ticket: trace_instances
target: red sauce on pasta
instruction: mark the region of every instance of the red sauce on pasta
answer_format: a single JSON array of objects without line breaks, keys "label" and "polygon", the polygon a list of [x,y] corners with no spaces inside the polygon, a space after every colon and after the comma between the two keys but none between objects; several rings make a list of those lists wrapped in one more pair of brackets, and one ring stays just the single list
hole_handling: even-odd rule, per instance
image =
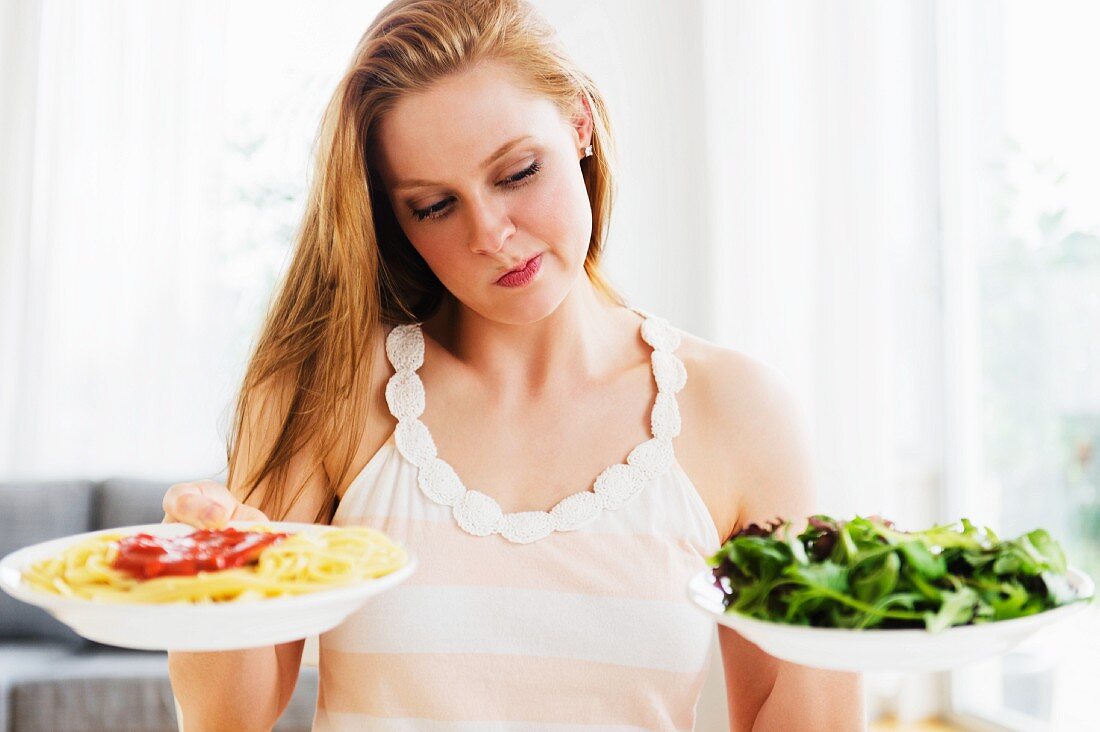
[{"label": "red sauce on pasta", "polygon": [[263,549],[287,537],[288,533],[248,531],[228,527],[221,529],[201,529],[181,537],[158,537],[144,532],[119,540],[119,552],[112,565],[116,569],[126,572],[140,579],[149,579],[160,576],[192,576],[201,571],[214,571],[242,566],[257,559]]}]

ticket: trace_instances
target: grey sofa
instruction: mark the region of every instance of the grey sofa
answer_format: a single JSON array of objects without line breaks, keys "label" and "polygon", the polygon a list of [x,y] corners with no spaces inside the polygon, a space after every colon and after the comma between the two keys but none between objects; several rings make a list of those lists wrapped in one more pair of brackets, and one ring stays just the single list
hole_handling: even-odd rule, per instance
[{"label": "grey sofa", "polygon": [[[166,653],[119,649],[83,639],[45,612],[0,592],[0,732],[176,732],[178,728],[175,704],[169,680]],[[27,545],[57,537],[105,528],[160,522],[164,515],[160,504],[168,483],[119,479],[102,481],[0,482],[0,556]],[[290,704],[274,729],[286,732],[310,730],[317,696],[317,668],[304,666]]]}]

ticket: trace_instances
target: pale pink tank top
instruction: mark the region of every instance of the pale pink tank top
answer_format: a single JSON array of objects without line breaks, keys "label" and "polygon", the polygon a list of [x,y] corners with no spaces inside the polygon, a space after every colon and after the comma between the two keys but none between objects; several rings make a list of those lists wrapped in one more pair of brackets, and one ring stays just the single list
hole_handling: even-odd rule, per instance
[{"label": "pale pink tank top", "polygon": [[376,730],[469,732],[491,730],[687,730],[693,728],[696,704],[707,672],[715,624],[686,600],[685,588],[692,575],[706,568],[705,556],[718,549],[719,535],[707,508],[676,459],[671,443],[681,429],[675,394],[686,384],[686,369],[675,353],[681,336],[664,320],[641,312],[641,336],[652,348],[652,369],[659,390],[651,414],[652,438],[637,446],[623,463],[610,466],[589,486],[546,511],[505,514],[490,496],[468,488],[440,457],[422,416],[425,392],[417,372],[425,355],[420,325],[397,326],[387,335],[386,352],[394,371],[385,395],[399,426],[347,489],[332,524],[375,526],[406,545],[419,559],[419,568],[406,582],[374,599],[338,627],[319,636],[319,692],[313,732]]}]

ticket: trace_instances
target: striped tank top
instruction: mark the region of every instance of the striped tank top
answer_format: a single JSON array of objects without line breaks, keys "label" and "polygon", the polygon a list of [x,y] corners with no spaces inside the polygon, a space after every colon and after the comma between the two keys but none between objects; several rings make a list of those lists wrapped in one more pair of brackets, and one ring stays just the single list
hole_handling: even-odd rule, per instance
[{"label": "striped tank top", "polygon": [[705,556],[719,548],[718,532],[706,506],[676,459],[671,442],[681,429],[675,394],[686,384],[686,369],[675,353],[681,337],[664,319],[641,313],[641,335],[649,347],[658,392],[651,414],[651,438],[633,449],[625,462],[607,467],[589,488],[564,499],[548,511],[503,513],[493,497],[465,487],[453,469],[437,456],[435,443],[421,420],[426,394],[417,372],[424,359],[424,337],[418,324],[395,327],[386,337],[386,353],[394,372],[386,387],[387,404],[399,423],[392,434],[349,486],[331,522],[335,525],[364,525],[380,529],[407,546],[419,559],[419,569],[404,583],[378,597],[318,639],[319,690],[313,732],[364,730],[464,732],[491,730],[690,730],[709,664],[715,624],[689,603],[684,592],[690,576],[706,568]]}]

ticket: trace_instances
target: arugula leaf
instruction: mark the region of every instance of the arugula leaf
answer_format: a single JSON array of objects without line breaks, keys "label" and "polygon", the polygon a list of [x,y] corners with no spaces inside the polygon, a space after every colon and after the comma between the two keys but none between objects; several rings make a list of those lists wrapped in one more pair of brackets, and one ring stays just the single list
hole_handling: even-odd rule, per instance
[{"label": "arugula leaf", "polygon": [[853,595],[863,601],[873,603],[894,592],[900,577],[901,562],[897,554],[893,552],[882,554],[873,561],[864,561],[853,570],[850,580]]},{"label": "arugula leaf", "polygon": [[953,625],[960,625],[968,623],[974,616],[978,603],[978,594],[966,586],[957,591],[945,591],[942,595],[942,603],[938,611],[925,613],[925,623],[928,630],[934,632],[938,632]]},{"label": "arugula leaf", "polygon": [[896,546],[908,564],[921,574],[924,578],[933,580],[942,577],[946,574],[946,562],[942,556],[934,555],[922,541],[918,540],[904,541]]},{"label": "arugula leaf", "polygon": [[1058,543],[1053,540],[1044,529],[1035,529],[1024,536],[1037,553],[1045,559],[1050,571],[1063,575],[1066,571],[1066,559],[1063,551]]}]

